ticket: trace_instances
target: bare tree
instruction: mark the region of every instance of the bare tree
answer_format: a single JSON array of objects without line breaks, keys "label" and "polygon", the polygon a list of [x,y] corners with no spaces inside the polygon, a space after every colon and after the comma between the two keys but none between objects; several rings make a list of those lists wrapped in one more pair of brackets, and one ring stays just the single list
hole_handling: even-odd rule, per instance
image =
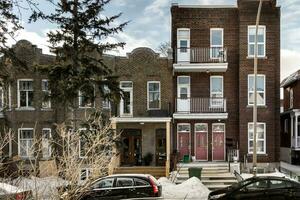
[{"label": "bare tree", "polygon": [[160,43],[156,50],[163,56],[166,57],[168,56],[168,52],[171,47],[171,46],[170,42],[164,42]]}]

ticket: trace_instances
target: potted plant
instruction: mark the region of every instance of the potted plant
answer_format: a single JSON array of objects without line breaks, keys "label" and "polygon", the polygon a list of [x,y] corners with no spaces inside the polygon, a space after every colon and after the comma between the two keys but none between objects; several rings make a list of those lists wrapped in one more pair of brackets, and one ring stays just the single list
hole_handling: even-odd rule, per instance
[{"label": "potted plant", "polygon": [[151,163],[153,159],[153,154],[149,152],[143,157],[143,159],[145,166],[149,166]]}]

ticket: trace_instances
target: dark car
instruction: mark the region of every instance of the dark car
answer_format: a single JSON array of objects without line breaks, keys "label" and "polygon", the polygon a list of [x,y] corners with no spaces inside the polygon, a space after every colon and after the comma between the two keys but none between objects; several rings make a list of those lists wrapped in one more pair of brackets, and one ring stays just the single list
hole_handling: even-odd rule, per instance
[{"label": "dark car", "polygon": [[0,183],[0,200],[4,199],[7,200],[29,200],[33,199],[32,194],[33,193],[29,190],[25,190],[19,189],[19,188],[9,184],[4,183]]},{"label": "dark car", "polygon": [[270,200],[290,200],[295,199],[300,200],[300,183],[285,178],[277,177],[272,177],[255,177],[247,179],[226,188],[214,191],[209,194],[209,200],[218,199],[223,200],[228,199],[237,200],[241,199]]},{"label": "dark car", "polygon": [[[106,199],[104,200],[121,199],[134,199],[151,198],[155,199],[161,196],[162,187],[154,177],[150,175],[142,174],[119,174],[117,175],[113,175],[98,179],[94,181],[90,184],[88,188],[81,191],[76,195],[76,199],[87,200]],[[60,197],[63,199],[69,194],[65,193]]]}]

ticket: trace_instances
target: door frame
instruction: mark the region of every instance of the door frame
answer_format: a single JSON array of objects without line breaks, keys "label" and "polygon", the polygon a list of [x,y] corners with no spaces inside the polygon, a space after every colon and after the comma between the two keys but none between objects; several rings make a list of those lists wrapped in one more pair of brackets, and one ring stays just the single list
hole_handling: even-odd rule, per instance
[{"label": "door frame", "polygon": [[210,104],[209,103],[210,108],[217,108],[224,107],[224,103],[222,102],[222,105],[221,106],[217,104],[215,104],[213,103],[212,86],[212,79],[215,78],[221,78],[222,80],[222,93],[221,97],[218,97],[217,100],[218,102],[218,98],[222,100],[220,101],[224,101],[223,99],[224,97],[224,76],[220,75],[211,75],[210,78]]},{"label": "door frame", "polygon": [[[212,123],[212,129],[211,129],[212,131],[212,161],[225,161],[226,159],[226,143],[225,145],[226,141],[226,124],[224,123]],[[223,131],[224,135],[224,144],[223,142],[224,146],[224,159],[222,160],[214,160],[214,149],[213,145],[214,147],[213,143],[214,145],[213,141],[214,137],[213,136],[214,135],[213,128],[214,125],[224,125],[224,133]]]},{"label": "door frame", "polygon": [[[194,150],[195,160],[198,161],[208,161],[208,123],[195,123],[194,126]],[[195,126],[199,124],[203,124],[207,126],[206,136],[207,142],[207,147],[206,151],[207,155],[207,159],[205,160],[197,160],[197,151],[196,146],[197,148],[196,142],[197,144],[196,137],[196,132],[197,134],[195,127]],[[197,132],[200,133],[204,133],[202,132]]]},{"label": "door frame", "polygon": [[[128,138],[128,147],[129,153],[132,150],[134,150],[134,138],[139,138],[140,140],[141,156],[143,155],[142,140],[142,130],[140,129],[122,129],[123,131],[123,133],[121,133],[121,138],[123,143],[123,138]],[[122,148],[121,157],[121,165],[131,165],[136,166],[135,162],[133,161],[136,159],[134,155],[131,154],[128,159],[130,159],[126,162],[125,162],[123,149]],[[131,134],[131,131],[135,131],[135,134]],[[136,153],[134,151],[130,153],[134,153],[132,154]],[[131,163],[131,159],[133,159],[132,161]],[[125,135],[122,135],[123,134]]]},{"label": "door frame", "polygon": [[[177,38],[177,42],[176,47],[177,47],[176,52],[176,56],[177,56],[176,60],[177,62],[190,63],[191,52],[190,51],[190,36],[191,32],[189,28],[178,28],[176,34],[177,32],[176,40]],[[182,53],[180,51],[180,41],[181,41],[183,40],[187,41],[187,52],[184,53],[188,54],[185,56],[187,56],[187,60],[182,60],[182,61],[178,59],[181,56],[178,54]],[[189,33],[185,36],[179,36],[179,31],[186,31]]]},{"label": "door frame", "polygon": [[[176,105],[177,111],[181,109],[178,107],[180,107],[178,102],[184,100],[185,100],[188,105],[187,104],[188,109],[183,111],[179,111],[182,112],[190,112],[191,106],[190,107],[191,95],[191,76],[185,75],[179,75],[181,76],[177,76],[177,92]],[[187,99],[181,99],[180,87],[181,88],[187,88]],[[180,77],[189,78],[189,83],[187,84],[179,84],[179,79]],[[183,124],[185,123],[180,123]]]},{"label": "door frame", "polygon": [[[177,137],[177,143],[176,147],[177,145],[177,149],[179,152],[179,144],[178,140],[179,142],[179,137],[178,126],[181,125],[189,125],[189,130],[190,128],[189,135],[189,147],[188,145],[189,151],[189,156],[191,156],[191,124],[189,123],[177,123],[177,131],[176,129]],[[184,133],[186,132],[182,132],[180,133]]]}]

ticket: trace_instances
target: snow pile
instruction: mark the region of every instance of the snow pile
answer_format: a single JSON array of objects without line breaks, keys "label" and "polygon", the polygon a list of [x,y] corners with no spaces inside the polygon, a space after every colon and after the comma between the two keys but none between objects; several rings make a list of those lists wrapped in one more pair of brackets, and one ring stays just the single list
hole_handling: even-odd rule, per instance
[{"label": "snow pile", "polygon": [[40,178],[32,176],[31,178],[20,177],[16,179],[13,181],[16,186],[23,189],[24,190],[31,190],[33,193],[33,195],[38,197],[38,199],[52,199],[58,195],[57,191],[57,187],[60,187],[68,184],[68,182],[60,178],[56,177],[50,177]]},{"label": "snow pile", "polygon": [[210,192],[207,188],[207,187],[203,185],[201,181],[197,178],[193,177],[189,179],[182,183],[177,185],[173,183],[166,178],[160,178],[158,181],[161,183],[162,187],[162,196],[166,199],[191,199],[195,200],[196,199],[198,200],[207,199]]}]

